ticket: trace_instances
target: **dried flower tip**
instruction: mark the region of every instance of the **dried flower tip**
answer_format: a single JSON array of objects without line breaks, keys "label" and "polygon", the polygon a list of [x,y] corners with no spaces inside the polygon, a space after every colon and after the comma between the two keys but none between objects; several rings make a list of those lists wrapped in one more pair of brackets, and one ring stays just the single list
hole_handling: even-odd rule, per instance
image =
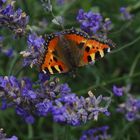
[{"label": "dried flower tip", "polygon": [[27,57],[30,56],[31,53],[26,51],[21,51],[20,53],[23,57]]},{"label": "dried flower tip", "polygon": [[91,97],[94,97],[94,94],[90,91],[88,91],[88,95]]}]

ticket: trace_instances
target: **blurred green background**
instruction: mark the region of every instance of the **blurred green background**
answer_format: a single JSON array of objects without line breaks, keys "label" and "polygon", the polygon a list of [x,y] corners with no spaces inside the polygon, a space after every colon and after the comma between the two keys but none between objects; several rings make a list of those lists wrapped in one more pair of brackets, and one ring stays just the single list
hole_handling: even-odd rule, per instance
[{"label": "blurred green background", "polygon": [[[140,96],[140,17],[140,0],[65,0],[63,5],[59,5],[56,0],[52,0],[53,10],[55,16],[63,16],[65,20],[65,28],[72,28],[70,27],[80,28],[80,26],[76,20],[76,17],[79,9],[83,9],[87,11],[91,10],[95,12],[100,12],[104,17],[108,17],[112,20],[113,28],[107,36],[116,43],[116,47],[112,53],[108,54],[102,59],[98,60],[93,66],[89,65],[78,69],[76,78],[74,78],[70,75],[54,75],[60,78],[60,81],[64,83],[67,82],[71,87],[73,92],[81,95],[86,96],[88,91],[91,90],[94,94],[99,95],[101,94],[107,96],[111,94],[113,85],[125,86],[131,84],[131,88],[130,93],[138,97]],[[100,116],[98,122],[92,121],[88,122],[88,123],[78,127],[75,127],[57,124],[53,122],[51,117],[43,118],[38,118],[34,125],[27,125],[20,117],[16,115],[12,108],[5,111],[0,111],[0,127],[6,130],[7,135],[11,135],[15,134],[17,136],[22,140],[78,140],[80,136],[82,131],[90,128],[99,126],[104,125],[109,125],[110,127],[109,132],[112,136],[112,140],[140,140],[140,121],[130,122],[126,121],[123,115],[116,113],[116,108],[118,103],[124,99],[122,98],[113,98],[112,102],[109,108],[111,115],[110,117]],[[35,81],[38,78],[36,69],[31,69],[30,67],[22,68],[22,58],[18,52],[25,50],[27,46],[26,37],[15,39],[12,38],[12,33],[7,29],[1,29],[0,32],[1,35],[5,36],[5,40],[3,44],[5,48],[11,47],[15,50],[15,54],[12,58],[8,58],[2,54],[0,54],[0,75],[14,75],[18,77],[29,77]],[[28,14],[30,18],[29,25],[31,29],[41,35],[45,33],[57,32],[63,30],[58,26],[51,22],[53,18],[50,13],[45,12],[39,0],[21,0],[16,2],[16,8],[20,7],[24,11]],[[133,19],[129,21],[123,21],[120,14],[119,9],[121,6],[129,7],[133,15]]]}]

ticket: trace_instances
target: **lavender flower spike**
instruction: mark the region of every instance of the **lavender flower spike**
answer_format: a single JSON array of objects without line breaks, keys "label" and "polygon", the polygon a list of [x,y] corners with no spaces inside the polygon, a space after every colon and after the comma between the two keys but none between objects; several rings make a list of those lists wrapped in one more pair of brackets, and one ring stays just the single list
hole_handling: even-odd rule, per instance
[{"label": "lavender flower spike", "polygon": [[107,134],[107,130],[110,128],[107,126],[103,126],[101,127],[95,128],[84,131],[82,136],[81,136],[80,140],[101,140],[99,139],[103,140],[107,140],[111,137],[109,136],[111,135]]},{"label": "lavender flower spike", "polygon": [[120,112],[125,115],[125,117],[128,121],[132,121],[139,120],[140,118],[140,99],[138,99],[129,94],[128,94],[125,102],[119,105],[117,109],[118,112]]},{"label": "lavender flower spike", "polygon": [[6,27],[13,31],[15,31],[13,32],[17,35],[21,35],[20,36],[24,34],[27,31],[25,31],[26,29],[27,23],[28,25],[29,17],[25,15],[27,14],[20,9],[17,9],[15,12],[14,7],[14,2],[10,2],[12,3],[6,5],[5,7],[4,3],[5,2],[3,2],[0,7],[0,26],[2,27]]},{"label": "lavender flower spike", "polygon": [[24,59],[24,66],[26,66],[30,65],[32,67],[35,65],[39,66],[41,60],[38,58],[43,58],[41,57],[43,53],[44,55],[45,48],[44,50],[44,45],[45,41],[41,36],[37,36],[37,34],[33,33],[32,35],[31,33],[28,37],[28,42],[27,40],[28,45],[28,49],[25,51],[23,51],[19,54],[23,55]]},{"label": "lavender flower spike", "polygon": [[131,20],[132,18],[132,16],[129,11],[128,8],[124,7],[121,7],[120,10],[120,12],[122,15],[123,20]]},{"label": "lavender flower spike", "polygon": [[120,88],[114,85],[113,88],[113,92],[115,96],[122,96],[123,94],[123,88],[120,87]]},{"label": "lavender flower spike", "polygon": [[0,86],[1,94],[0,99],[2,99],[2,104],[1,109],[3,110],[9,107],[14,107],[16,111],[16,113],[20,116],[28,123],[32,124],[35,120],[35,116],[41,116],[45,117],[49,114],[54,118],[52,119],[56,122],[63,123],[76,126],[85,123],[90,120],[97,120],[100,114],[104,114],[108,116],[108,110],[107,110],[110,102],[110,98],[101,96],[95,97],[92,92],[89,92],[89,96],[85,98],[86,97],[80,96],[80,97],[75,94],[71,92],[71,90],[67,84],[60,84],[58,79],[56,77],[52,80],[48,81],[48,77],[40,76],[39,77],[39,82],[34,82],[36,83],[31,82],[29,79],[25,78],[18,80],[13,76],[9,76],[11,77],[4,76],[6,77],[0,77]]},{"label": "lavender flower spike", "polygon": [[80,9],[76,18],[77,20],[80,24],[81,29],[88,33],[90,35],[94,35],[98,33],[99,31],[103,31],[107,32],[107,31],[111,30],[111,21],[109,20],[105,20],[105,23],[102,16],[100,13],[95,13],[91,11],[87,12],[86,11],[85,13],[83,9]]}]

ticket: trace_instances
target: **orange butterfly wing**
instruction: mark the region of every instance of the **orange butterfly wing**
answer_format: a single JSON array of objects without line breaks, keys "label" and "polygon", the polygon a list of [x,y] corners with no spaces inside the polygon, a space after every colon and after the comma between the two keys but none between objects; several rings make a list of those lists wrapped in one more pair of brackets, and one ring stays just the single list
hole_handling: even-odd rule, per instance
[{"label": "orange butterfly wing", "polygon": [[[84,32],[78,31],[74,29],[70,29],[72,30],[66,30],[64,33],[66,38],[69,40],[76,42],[75,48],[76,47],[81,47],[81,49],[79,49],[79,53],[81,53],[82,57],[80,61],[79,62],[78,66],[83,66],[88,64],[89,63],[93,62],[99,58],[101,58],[108,52],[110,52],[110,50],[112,47],[113,46],[114,48],[114,44],[110,41],[112,40],[101,40],[100,38],[94,37],[90,37]],[[77,55],[78,55],[78,53],[74,54]]]},{"label": "orange butterfly wing", "polygon": [[83,57],[83,60],[82,61],[86,64],[92,62],[93,62],[98,59],[104,57],[104,56],[108,51],[109,53],[111,48],[112,50],[112,44],[110,44],[108,40],[104,41],[103,40],[101,41],[98,37],[98,39],[95,37],[93,37],[89,39],[88,40],[85,45],[85,49]]},{"label": "orange butterfly wing", "polygon": [[41,65],[41,70],[45,72],[47,71],[48,72],[51,74],[58,73],[67,72],[68,70],[67,66],[66,66],[62,60],[57,57],[56,56],[55,54],[59,40],[59,37],[54,35],[51,35],[47,37],[46,46],[46,51],[44,57],[44,59]]},{"label": "orange butterfly wing", "polygon": [[44,59],[41,65],[41,70],[43,71],[47,71],[51,74],[58,73],[65,73],[71,70],[76,67],[87,65],[87,64],[92,62],[99,58],[101,58],[103,57],[105,53],[109,52],[112,47],[114,44],[109,40],[101,40],[100,38],[94,37],[90,37],[84,32],[73,29],[68,29],[58,35],[53,34],[49,36],[48,37],[46,42],[47,44],[47,48],[44,57]]}]

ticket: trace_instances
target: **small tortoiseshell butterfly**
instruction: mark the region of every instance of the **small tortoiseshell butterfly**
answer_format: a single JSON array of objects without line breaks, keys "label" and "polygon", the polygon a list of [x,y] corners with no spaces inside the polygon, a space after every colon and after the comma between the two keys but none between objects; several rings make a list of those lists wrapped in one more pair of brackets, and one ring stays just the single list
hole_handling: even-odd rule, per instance
[{"label": "small tortoiseshell butterfly", "polygon": [[60,34],[51,34],[46,37],[46,44],[45,51],[41,65],[41,71],[45,72],[49,72],[50,74],[61,73],[65,73],[69,71],[74,70],[75,68],[83,66],[88,64],[89,63],[93,62],[97,59],[103,57],[105,53],[110,52],[110,49],[115,46],[114,45],[111,40],[105,40],[95,37],[89,37],[85,32],[79,31],[73,28],[72,29],[68,29],[64,31],[60,32]]}]

